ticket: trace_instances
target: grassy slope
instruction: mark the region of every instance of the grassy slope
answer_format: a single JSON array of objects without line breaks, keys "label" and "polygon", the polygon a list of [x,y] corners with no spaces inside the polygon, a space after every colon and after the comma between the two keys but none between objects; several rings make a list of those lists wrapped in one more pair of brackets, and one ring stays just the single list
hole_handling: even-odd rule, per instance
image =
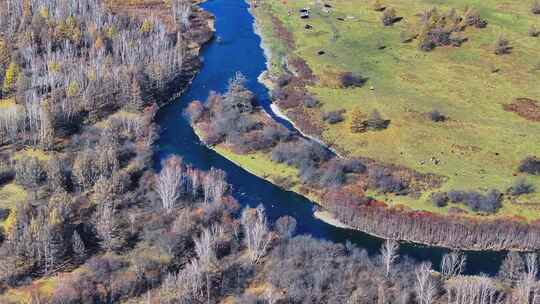
[{"label": "grassy slope", "polygon": [[[21,187],[14,183],[10,183],[0,187],[0,208],[14,210],[18,203],[21,203],[25,201],[27,194],[25,190]],[[11,212],[7,219],[4,221],[0,221],[0,227],[3,227],[4,230],[9,231],[14,223],[16,215],[15,212]]]},{"label": "grassy slope", "polygon": [[[385,5],[393,7],[404,20],[392,27],[383,27],[380,21],[381,13],[373,11],[370,1],[349,0],[329,1],[334,7],[334,12],[328,16],[315,9],[312,1],[265,1],[256,12],[262,33],[273,55],[271,68],[275,73],[287,48],[272,35],[270,18],[263,16],[269,6],[274,16],[278,17],[293,34],[296,46],[295,53],[306,60],[321,81],[309,90],[323,102],[322,111],[359,108],[367,113],[376,108],[393,122],[387,131],[356,134],[350,132],[347,122],[327,127],[322,138],[343,151],[408,166],[422,172],[433,172],[450,178],[441,190],[496,188],[504,191],[515,179],[514,174],[520,160],[529,155],[540,154],[540,123],[528,121],[502,109],[502,105],[517,97],[540,99],[540,72],[533,72],[532,67],[539,59],[536,54],[540,53],[540,39],[527,36],[530,25],[540,24],[540,18],[529,13],[529,4],[524,1],[513,0],[500,4],[496,0],[478,1],[383,1]],[[461,12],[467,3],[477,8],[490,25],[484,30],[468,29],[465,34],[471,40],[459,48],[439,48],[429,54],[418,51],[416,43],[404,44],[399,42],[400,33],[419,21],[415,14],[436,5],[441,9],[455,7]],[[529,219],[540,218],[540,211],[536,203],[540,203],[540,192],[519,200],[530,203],[526,206],[506,203],[500,214],[520,215]],[[357,72],[369,78],[368,86],[358,89],[340,89],[335,86],[337,74],[345,71]],[[497,56],[492,53],[492,44],[501,33],[515,46],[512,55]],[[434,208],[427,200],[428,193],[419,200],[399,197],[399,202],[414,208],[444,213],[447,209]],[[433,124],[423,114],[435,108],[449,116],[451,121],[441,124]],[[301,20],[296,12],[303,7],[313,8],[312,18],[307,21]],[[436,166],[428,162],[431,157],[438,157],[442,163]],[[540,178],[528,177],[540,190]],[[315,28],[308,31],[303,28],[307,22]],[[500,69],[500,73],[491,73],[493,66]],[[327,51],[324,56],[317,55],[318,50]],[[388,46],[383,50],[377,49],[380,44]],[[348,21],[338,21],[336,17],[343,17]],[[420,165],[421,160],[426,160],[427,165]]]},{"label": "grassy slope", "polygon": [[58,284],[58,277],[47,277],[38,280],[34,282],[30,285],[17,288],[10,289],[0,296],[0,303],[34,303],[32,298],[39,294],[42,298],[45,297],[50,297],[53,295],[54,291]]},{"label": "grassy slope", "polygon": [[269,156],[260,152],[241,155],[233,152],[224,145],[213,147],[217,152],[233,162],[245,166],[247,170],[265,178],[271,181],[275,181],[276,179],[290,177],[296,182],[298,181],[297,175],[299,170],[283,164],[278,164],[272,161]]}]

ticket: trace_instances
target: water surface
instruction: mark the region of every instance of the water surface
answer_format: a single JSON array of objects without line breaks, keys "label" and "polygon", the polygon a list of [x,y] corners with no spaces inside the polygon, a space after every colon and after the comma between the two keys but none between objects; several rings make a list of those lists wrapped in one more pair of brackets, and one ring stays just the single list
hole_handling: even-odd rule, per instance
[{"label": "water surface", "polygon": [[[263,204],[271,221],[285,215],[293,216],[298,222],[298,233],[311,235],[317,238],[344,243],[349,241],[373,254],[381,247],[382,240],[361,232],[337,228],[316,219],[313,215],[313,203],[303,197],[292,192],[281,189],[268,182],[249,173],[202,144],[182,113],[190,101],[197,100],[205,100],[211,91],[222,92],[226,90],[229,80],[238,71],[246,75],[248,88],[253,91],[264,108],[274,119],[290,128],[290,124],[272,113],[270,106],[270,102],[266,88],[257,81],[258,76],[266,69],[266,60],[260,45],[260,37],[255,34],[253,26],[253,19],[244,0],[209,0],[201,6],[216,16],[216,40],[203,49],[204,66],[190,87],[180,99],[160,110],[156,119],[161,128],[160,138],[157,144],[156,165],[169,155],[176,154],[195,167],[204,170],[214,167],[224,170],[227,174],[228,182],[233,186],[233,194],[242,206],[254,206]],[[498,269],[503,254],[496,252],[467,252],[468,260],[467,273],[481,273],[494,274]],[[442,255],[449,251],[442,248],[407,244],[403,244],[400,252],[420,261],[430,261],[436,266],[440,261]]]}]

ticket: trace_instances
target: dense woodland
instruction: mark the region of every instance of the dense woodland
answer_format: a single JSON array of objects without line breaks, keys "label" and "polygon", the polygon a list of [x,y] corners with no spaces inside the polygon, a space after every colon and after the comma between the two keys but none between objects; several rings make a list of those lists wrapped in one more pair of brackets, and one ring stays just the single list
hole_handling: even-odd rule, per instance
[{"label": "dense woodland", "polygon": [[[5,303],[393,303],[535,303],[538,289],[537,277],[538,259],[536,255],[509,254],[496,278],[463,275],[467,257],[457,252],[447,254],[434,273],[432,265],[421,264],[399,255],[399,244],[394,241],[384,242],[380,255],[370,256],[363,250],[349,244],[336,244],[306,236],[295,236],[296,219],[287,216],[269,224],[263,206],[242,209],[231,195],[225,172],[214,169],[204,172],[193,168],[176,155],[166,158],[156,173],[152,165],[153,144],[159,133],[153,119],[158,107],[185,87],[198,68],[198,47],[212,37],[208,21],[211,17],[189,1],[175,0],[132,10],[94,0],[8,0],[0,3],[0,75],[2,107],[0,111],[1,157],[1,184],[22,187],[26,194],[24,201],[0,212],[5,223],[0,230],[0,302]],[[230,141],[247,150],[270,149],[276,161],[289,163],[302,170],[303,182],[327,186],[338,185],[357,175],[368,174],[375,186],[388,191],[406,191],[405,183],[384,172],[384,168],[374,169],[358,160],[337,160],[325,148],[298,137],[277,125],[262,125],[247,115],[259,111],[251,93],[244,88],[242,76],[231,81],[228,94],[211,96],[208,104],[195,103],[190,107],[191,119],[205,121],[210,109],[219,108],[222,115],[211,122],[213,142]],[[37,287],[43,281],[54,282],[46,292]],[[2,296],[25,289],[19,298]],[[40,153],[26,153],[30,148]]]}]

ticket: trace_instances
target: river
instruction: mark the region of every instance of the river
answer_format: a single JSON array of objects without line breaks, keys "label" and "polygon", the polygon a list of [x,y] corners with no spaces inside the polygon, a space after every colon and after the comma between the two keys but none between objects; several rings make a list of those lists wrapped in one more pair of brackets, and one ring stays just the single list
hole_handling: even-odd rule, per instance
[{"label": "river", "polygon": [[[291,124],[272,113],[267,89],[257,81],[258,76],[266,69],[266,60],[260,45],[260,37],[254,32],[253,19],[244,0],[209,0],[201,6],[216,16],[216,39],[206,46],[202,52],[204,62],[203,67],[191,85],[179,99],[161,109],[156,119],[161,128],[160,138],[157,143],[156,164],[169,155],[174,154],[181,156],[188,163],[199,169],[207,170],[213,167],[224,170],[227,174],[227,179],[233,188],[233,195],[242,206],[264,205],[270,221],[274,221],[281,216],[290,215],[298,221],[297,232],[301,234],[308,234],[314,237],[340,243],[350,242],[366,250],[371,254],[376,253],[382,244],[382,240],[361,232],[334,227],[314,217],[313,212],[313,203],[306,198],[295,193],[284,190],[248,172],[201,144],[183,113],[188,103],[194,100],[205,100],[211,91],[225,92],[229,80],[238,70],[247,77],[249,89],[253,91],[264,108],[274,119],[290,128]],[[504,254],[500,252],[466,252],[468,260],[466,271],[469,274],[487,273],[492,275],[496,273]],[[421,261],[429,261],[437,268],[443,255],[448,249],[410,244],[401,244],[400,253]]]}]

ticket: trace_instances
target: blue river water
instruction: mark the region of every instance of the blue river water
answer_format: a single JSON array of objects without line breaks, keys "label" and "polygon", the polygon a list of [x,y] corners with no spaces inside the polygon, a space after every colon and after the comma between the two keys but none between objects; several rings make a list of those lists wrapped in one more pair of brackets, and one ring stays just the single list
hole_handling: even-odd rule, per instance
[{"label": "blue river water", "polygon": [[[266,69],[266,60],[260,45],[261,39],[254,32],[253,19],[244,0],[209,0],[201,6],[216,16],[216,38],[203,49],[203,67],[188,90],[176,101],[162,108],[158,114],[157,121],[161,129],[160,137],[157,144],[156,167],[162,159],[172,154],[180,155],[186,162],[199,169],[207,170],[213,167],[224,170],[227,174],[227,179],[233,188],[233,194],[242,206],[254,206],[264,204],[268,216],[271,222],[284,215],[295,217],[298,223],[297,230],[298,234],[308,234],[321,239],[344,243],[349,241],[373,254],[378,252],[383,240],[358,231],[337,228],[327,224],[313,216],[313,203],[302,196],[282,189],[248,172],[201,144],[183,113],[190,101],[197,100],[205,100],[211,91],[222,92],[226,90],[229,79],[239,71],[247,77],[249,89],[253,91],[264,108],[273,118],[291,128],[289,123],[272,114],[267,89],[257,81],[258,76]],[[504,256],[503,252],[466,252],[468,260],[466,272],[470,274],[486,273],[492,275],[496,273]],[[412,244],[402,244],[399,252],[419,261],[429,261],[437,268],[443,255],[448,249]]]}]

